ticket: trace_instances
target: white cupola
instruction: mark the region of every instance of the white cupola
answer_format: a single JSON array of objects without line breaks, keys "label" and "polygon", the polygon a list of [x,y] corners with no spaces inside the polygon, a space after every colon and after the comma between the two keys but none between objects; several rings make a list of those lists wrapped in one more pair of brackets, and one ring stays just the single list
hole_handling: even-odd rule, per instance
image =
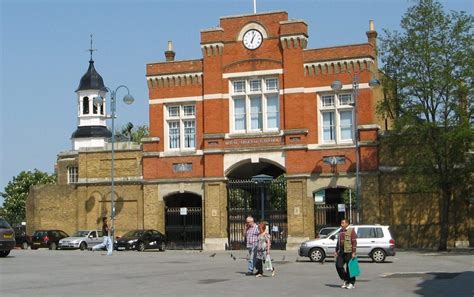
[{"label": "white cupola", "polygon": [[[106,102],[105,100],[107,91],[102,78],[95,69],[92,57],[92,39],[91,42],[91,55],[87,71],[82,77],[76,91],[77,97],[77,116],[78,120],[77,123],[78,127],[71,137],[73,150],[79,150],[80,148],[99,147],[104,147],[105,144],[108,138],[112,136],[111,131],[108,130],[106,124]],[[102,97],[104,100],[102,104],[97,106],[93,104],[93,99],[98,96]]]}]

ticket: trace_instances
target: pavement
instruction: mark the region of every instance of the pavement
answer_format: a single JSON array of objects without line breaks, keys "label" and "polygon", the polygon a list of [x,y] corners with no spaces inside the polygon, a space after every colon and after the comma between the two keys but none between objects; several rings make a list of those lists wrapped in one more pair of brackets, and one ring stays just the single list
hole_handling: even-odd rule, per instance
[{"label": "pavement", "polygon": [[296,251],[271,251],[277,276],[273,277],[267,272],[265,277],[245,276],[247,263],[245,251],[200,252],[196,251],[174,251],[116,252],[111,256],[105,256],[105,252],[41,250],[13,250],[8,258],[0,258],[0,297],[30,296],[194,296],[334,296],[380,296],[387,297],[424,296],[435,297],[439,296],[474,297],[474,253],[431,253],[411,251],[397,252],[396,257],[388,257],[386,263],[377,264],[368,259],[360,259],[361,276],[357,279],[356,288],[352,290],[340,289],[341,282],[337,277],[333,260],[328,260],[323,264],[310,262],[307,258],[298,257]]}]

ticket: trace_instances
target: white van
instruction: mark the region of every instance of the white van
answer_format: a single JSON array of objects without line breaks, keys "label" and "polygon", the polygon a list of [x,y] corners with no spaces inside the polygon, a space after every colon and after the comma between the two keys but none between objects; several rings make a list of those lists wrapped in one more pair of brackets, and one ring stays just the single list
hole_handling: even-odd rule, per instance
[{"label": "white van", "polygon": [[[395,255],[395,242],[390,233],[389,226],[375,225],[351,225],[350,228],[354,228],[357,235],[357,257],[370,257],[375,262],[384,262],[386,257]],[[299,255],[303,257],[309,257],[310,260],[314,262],[322,262],[327,257],[333,257],[334,255],[337,241],[337,236],[342,228],[338,228],[338,229],[329,234],[326,238],[316,239],[303,242],[299,249]]]}]

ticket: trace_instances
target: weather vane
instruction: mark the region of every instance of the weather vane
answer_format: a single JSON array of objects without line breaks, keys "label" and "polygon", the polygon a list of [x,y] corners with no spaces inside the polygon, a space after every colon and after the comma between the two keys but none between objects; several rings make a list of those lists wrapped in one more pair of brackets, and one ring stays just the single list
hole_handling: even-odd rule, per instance
[{"label": "weather vane", "polygon": [[90,49],[86,50],[89,51],[90,51],[91,59],[90,57],[91,62],[93,60],[92,57],[93,51],[97,51],[97,49],[93,49],[93,34],[90,34]]}]

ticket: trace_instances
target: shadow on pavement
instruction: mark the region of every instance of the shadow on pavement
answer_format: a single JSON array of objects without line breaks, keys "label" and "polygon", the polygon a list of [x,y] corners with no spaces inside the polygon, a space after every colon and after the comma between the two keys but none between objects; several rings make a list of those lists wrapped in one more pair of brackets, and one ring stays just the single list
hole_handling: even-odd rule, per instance
[{"label": "shadow on pavement", "polygon": [[437,297],[438,296],[474,296],[474,286],[473,282],[474,278],[474,271],[466,271],[464,272],[449,273],[445,272],[434,272],[428,273],[424,276],[424,280],[418,285],[419,289],[414,292],[421,296]]},{"label": "shadow on pavement", "polygon": [[325,284],[325,286],[333,288],[339,288],[340,290],[341,286],[342,285],[332,284]]}]

